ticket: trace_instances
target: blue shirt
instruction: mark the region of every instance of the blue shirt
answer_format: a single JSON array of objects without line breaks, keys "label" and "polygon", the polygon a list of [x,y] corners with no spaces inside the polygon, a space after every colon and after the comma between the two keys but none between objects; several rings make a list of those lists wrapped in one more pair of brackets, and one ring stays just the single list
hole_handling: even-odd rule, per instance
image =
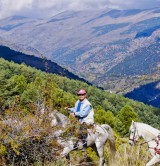
[{"label": "blue shirt", "polygon": [[80,109],[82,102],[80,101],[79,100],[76,112],[80,112]]},{"label": "blue shirt", "polygon": [[77,110],[75,107],[71,108],[70,107],[70,111],[75,113],[76,117],[77,115],[80,121],[84,120],[82,119],[86,117],[87,117],[90,112],[91,108],[92,109],[91,105],[86,105],[83,109],[82,105],[84,104],[82,100],[82,103],[80,100],[77,106]]}]

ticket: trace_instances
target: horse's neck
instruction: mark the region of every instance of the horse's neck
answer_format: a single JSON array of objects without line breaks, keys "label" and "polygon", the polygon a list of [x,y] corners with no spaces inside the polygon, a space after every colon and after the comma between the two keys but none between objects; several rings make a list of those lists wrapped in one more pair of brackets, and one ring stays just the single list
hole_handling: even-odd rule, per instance
[{"label": "horse's neck", "polygon": [[138,130],[138,134],[142,136],[143,137],[145,141],[149,141],[155,138],[158,134],[158,130],[153,128],[153,129],[149,126],[144,126],[146,125],[140,126],[139,124]]},{"label": "horse's neck", "polygon": [[146,131],[141,131],[141,134],[145,141],[149,141],[155,137],[156,136],[151,133]]}]

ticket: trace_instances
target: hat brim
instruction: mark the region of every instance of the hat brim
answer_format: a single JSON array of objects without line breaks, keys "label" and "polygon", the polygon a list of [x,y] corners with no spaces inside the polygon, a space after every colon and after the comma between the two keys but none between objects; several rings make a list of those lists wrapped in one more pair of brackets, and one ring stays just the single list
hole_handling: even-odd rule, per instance
[{"label": "hat brim", "polygon": [[87,93],[77,93],[77,95],[85,95]]}]

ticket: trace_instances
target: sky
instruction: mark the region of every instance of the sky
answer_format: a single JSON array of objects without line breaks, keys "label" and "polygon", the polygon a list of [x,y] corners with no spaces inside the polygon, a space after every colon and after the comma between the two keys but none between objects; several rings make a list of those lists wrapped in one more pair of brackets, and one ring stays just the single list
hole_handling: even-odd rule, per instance
[{"label": "sky", "polygon": [[105,8],[120,9],[145,9],[157,7],[160,7],[160,0],[0,0],[0,19],[7,17],[18,15],[29,17],[40,18],[44,18],[51,17],[55,15],[64,11],[70,10],[77,11],[82,10],[80,11],[87,10],[96,10]]}]

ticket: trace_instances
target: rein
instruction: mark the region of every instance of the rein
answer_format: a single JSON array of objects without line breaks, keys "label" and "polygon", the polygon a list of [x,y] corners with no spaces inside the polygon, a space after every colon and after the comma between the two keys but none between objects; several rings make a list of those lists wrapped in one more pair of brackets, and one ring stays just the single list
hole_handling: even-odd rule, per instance
[{"label": "rein", "polygon": [[157,135],[156,137],[148,141],[142,142],[144,143],[139,144],[140,146],[150,142],[153,141],[157,142],[156,141]]},{"label": "rein", "polygon": [[[148,141],[146,141],[140,144],[140,146],[150,142],[153,141],[157,142],[156,143],[156,146],[154,147],[150,147],[148,146],[149,149],[153,149],[155,152],[155,156],[156,154],[160,155],[160,148],[158,148],[158,147],[160,143],[160,141],[159,136],[156,136],[156,137]],[[159,140],[156,139],[157,137],[158,139]]]}]

